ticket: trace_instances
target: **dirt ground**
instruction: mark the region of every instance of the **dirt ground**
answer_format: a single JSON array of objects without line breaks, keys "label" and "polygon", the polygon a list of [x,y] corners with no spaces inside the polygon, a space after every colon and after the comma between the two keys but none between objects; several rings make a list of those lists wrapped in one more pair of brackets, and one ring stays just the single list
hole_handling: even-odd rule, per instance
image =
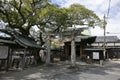
[{"label": "dirt ground", "polygon": [[12,70],[7,72],[3,71],[0,72],[0,80],[120,80],[120,60],[111,60],[104,62],[104,65],[94,64],[87,64],[83,62],[79,61],[77,62],[77,66],[76,68],[72,68],[70,67],[70,63],[69,61],[61,62],[52,63],[52,64],[48,66],[44,65],[41,65],[39,66],[26,68],[25,70]]}]

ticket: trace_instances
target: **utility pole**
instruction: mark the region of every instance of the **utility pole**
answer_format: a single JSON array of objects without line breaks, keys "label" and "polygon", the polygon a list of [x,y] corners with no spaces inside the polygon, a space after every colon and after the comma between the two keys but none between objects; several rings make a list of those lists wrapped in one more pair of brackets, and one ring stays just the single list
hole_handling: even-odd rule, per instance
[{"label": "utility pole", "polygon": [[[103,55],[105,60],[106,54],[106,26],[107,22],[106,24],[106,18],[108,19],[110,8],[110,6],[111,0],[109,0],[109,4],[108,8],[107,17],[106,17],[104,13],[103,21],[104,20],[103,24],[104,32],[104,37],[103,50]],[[107,55],[107,57],[108,57],[108,56]],[[103,61],[102,60],[102,62],[103,62]]]},{"label": "utility pole", "polygon": [[103,21],[103,25],[104,31],[104,35],[103,48],[103,59],[100,59],[100,63],[102,66],[105,58],[106,52],[106,18],[104,14]]},{"label": "utility pole", "polygon": [[105,14],[103,18],[104,18],[103,26],[104,30],[104,39],[103,48],[104,52],[103,50],[104,59],[105,59],[106,49],[106,17]]}]

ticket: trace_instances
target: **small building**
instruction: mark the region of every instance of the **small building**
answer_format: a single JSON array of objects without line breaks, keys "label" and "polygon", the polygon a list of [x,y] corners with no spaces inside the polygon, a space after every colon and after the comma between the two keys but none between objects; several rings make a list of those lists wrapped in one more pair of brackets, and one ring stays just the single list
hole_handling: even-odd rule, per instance
[{"label": "small building", "polygon": [[86,57],[86,62],[91,63],[96,62],[94,61],[99,62],[101,65],[102,63],[100,63],[101,61],[103,62],[105,58],[104,57],[104,49],[100,48],[86,48],[84,49]]},{"label": "small building", "polygon": [[105,42],[106,56],[106,58],[112,58],[110,59],[115,58],[120,58],[120,39],[116,36],[105,36],[105,39],[104,36],[99,36],[97,37],[96,38],[96,39],[94,43],[92,45],[93,47],[98,48],[103,48],[104,46],[104,40]]},{"label": "small building", "polygon": [[[41,46],[37,44],[34,40],[26,36],[20,34],[16,32],[14,32],[11,34],[13,35],[8,38],[10,39],[4,38],[0,38],[0,64],[1,62],[0,66],[4,60],[5,62],[6,60],[7,65],[4,65],[8,67],[6,67],[7,71],[9,67],[13,66],[13,63],[17,64],[19,63],[21,64],[17,65],[17,67],[21,67],[22,69],[27,65],[32,64],[31,61],[34,61],[32,60],[37,59],[38,55],[39,55],[38,52],[41,47]],[[34,63],[36,63],[35,61]]]}]

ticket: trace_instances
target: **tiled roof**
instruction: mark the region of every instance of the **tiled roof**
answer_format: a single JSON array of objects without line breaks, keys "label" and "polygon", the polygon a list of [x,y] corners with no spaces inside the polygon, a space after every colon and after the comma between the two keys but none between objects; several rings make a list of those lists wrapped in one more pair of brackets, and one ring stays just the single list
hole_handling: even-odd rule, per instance
[{"label": "tiled roof", "polygon": [[[105,36],[105,42],[118,42],[119,40],[120,39],[116,36]],[[104,36],[97,36],[95,42],[104,42]]]},{"label": "tiled roof", "polygon": [[[16,44],[17,43],[22,46],[26,48],[30,47],[33,48],[41,48],[41,46],[36,43],[36,41],[31,38],[27,36],[25,36],[16,31],[12,29],[8,30],[0,30],[1,31],[4,33],[9,34],[10,34],[11,37],[8,38],[4,37],[0,37],[0,43],[12,44]],[[12,38],[14,39],[11,39]]]},{"label": "tiled roof", "polygon": [[24,36],[18,33],[14,32],[15,41],[22,46],[27,47],[25,48],[30,47],[36,48],[40,48],[42,47],[35,42],[35,41],[30,38],[26,36]]},{"label": "tiled roof", "polygon": [[78,42],[84,42],[90,44],[95,42],[96,36],[79,36],[75,38],[75,41]]}]

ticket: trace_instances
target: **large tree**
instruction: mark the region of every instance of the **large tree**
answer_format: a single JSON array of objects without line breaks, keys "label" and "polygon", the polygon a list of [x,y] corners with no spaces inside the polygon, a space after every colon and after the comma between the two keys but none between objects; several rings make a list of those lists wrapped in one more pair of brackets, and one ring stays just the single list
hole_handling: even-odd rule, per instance
[{"label": "large tree", "polygon": [[[1,1],[0,2],[0,21],[1,19],[4,23],[8,24],[6,26],[7,29],[11,29],[16,30],[23,35],[27,36],[31,35],[30,32],[31,27],[36,26],[38,26],[39,27],[41,31],[40,32],[42,33],[40,33],[40,38],[41,40],[39,41],[42,41],[42,36],[41,38],[42,35],[41,34],[42,34],[46,33],[45,30],[51,23],[52,22],[48,19],[52,19],[50,18],[46,18],[45,12],[46,13],[45,9],[48,9],[48,6],[53,6],[47,2],[49,1],[47,0],[3,0]],[[48,58],[47,63],[49,63],[50,55],[48,55]],[[46,37],[48,37],[45,39],[48,40],[50,39],[46,39],[49,38],[48,36],[46,36],[48,34],[45,34]],[[50,53],[50,49],[48,48],[46,49],[48,49],[48,53]],[[49,41],[45,41],[48,42],[48,47],[49,45],[50,42]],[[6,30],[6,33],[8,33],[8,30]],[[48,12],[47,13],[48,15]]]},{"label": "large tree", "polygon": [[53,5],[49,3],[48,4],[48,0],[4,0],[0,1],[0,18],[4,23],[8,23],[7,24],[6,28],[11,28],[11,29],[19,31],[22,34],[28,36],[30,35],[30,31],[31,27],[36,26],[40,29],[40,41],[42,42],[42,38],[44,37],[41,37],[42,36],[44,36],[46,44],[48,55],[47,53],[47,58],[46,62],[47,64],[50,63],[50,40],[51,32],[58,31],[62,28],[59,27],[61,27],[63,28],[65,24],[65,20],[67,16],[66,17],[66,13],[65,9],[61,9],[57,6]]},{"label": "large tree", "polygon": [[51,36],[59,35],[61,31],[65,28],[66,23],[67,15],[66,9],[62,9],[54,5],[48,4],[50,5],[45,6],[47,7],[45,8],[41,11],[39,16],[41,21],[45,24],[42,24],[38,25],[38,26],[42,32],[46,37],[47,47],[47,56],[46,63],[49,64],[50,62],[50,44]]},{"label": "large tree", "polygon": [[29,34],[29,29],[33,26],[37,24],[38,14],[36,13],[39,13],[47,4],[48,3],[47,0],[4,0],[0,1],[0,18],[3,22],[7,23],[7,27],[14,29],[18,29],[19,31],[20,32],[24,35],[28,36]]}]

